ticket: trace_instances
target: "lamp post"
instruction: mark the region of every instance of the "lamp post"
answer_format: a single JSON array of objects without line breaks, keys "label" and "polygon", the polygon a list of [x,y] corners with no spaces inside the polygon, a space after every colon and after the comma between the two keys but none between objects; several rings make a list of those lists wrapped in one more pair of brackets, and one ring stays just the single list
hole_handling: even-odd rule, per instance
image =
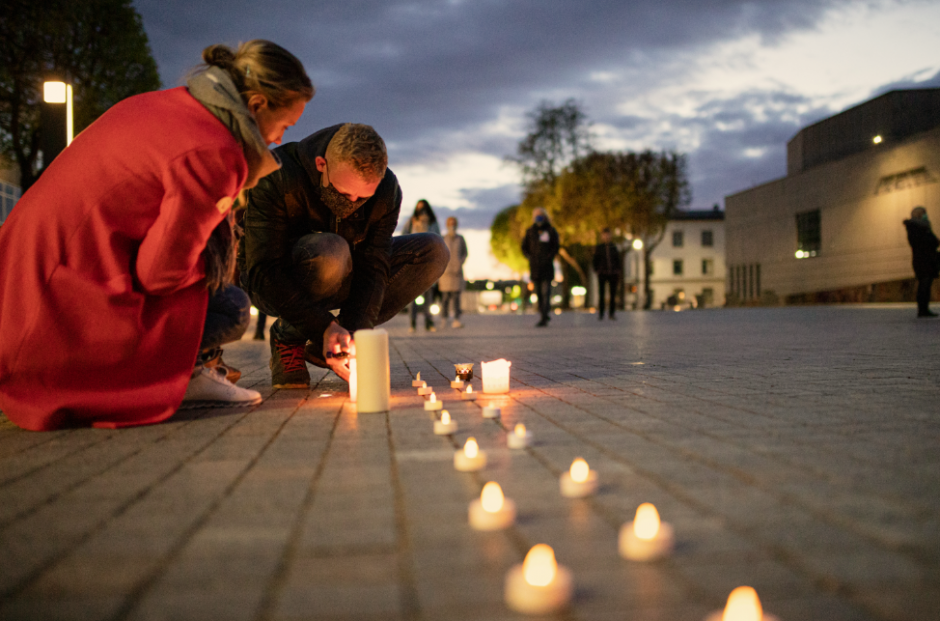
[{"label": "lamp post", "polygon": [[43,154],[43,169],[49,166],[52,160],[67,146],[71,143],[74,132],[73,99],[73,91],[71,85],[61,81],[51,80],[43,83],[43,102],[41,106],[40,122],[41,128],[40,144]]},{"label": "lamp post", "polygon": [[644,246],[642,239],[638,237],[633,240],[632,245],[633,249],[636,251],[635,260],[635,266],[634,273],[635,277],[636,303],[635,310],[640,308],[640,296],[639,281],[640,275],[639,271],[640,267],[640,252]]}]

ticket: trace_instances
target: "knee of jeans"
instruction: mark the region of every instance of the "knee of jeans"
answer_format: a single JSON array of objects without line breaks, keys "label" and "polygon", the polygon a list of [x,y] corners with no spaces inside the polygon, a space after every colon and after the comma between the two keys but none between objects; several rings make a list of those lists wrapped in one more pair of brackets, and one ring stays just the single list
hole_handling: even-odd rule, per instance
[{"label": "knee of jeans", "polygon": [[315,272],[315,278],[322,287],[338,287],[352,271],[352,259],[348,244],[345,239],[338,235],[327,233],[317,234],[314,247],[300,247],[295,254],[295,259],[306,272]]},{"label": "knee of jeans", "polygon": [[252,305],[249,296],[241,289],[233,286],[228,294],[230,300],[238,309],[238,328],[244,333],[250,322],[250,310]]}]

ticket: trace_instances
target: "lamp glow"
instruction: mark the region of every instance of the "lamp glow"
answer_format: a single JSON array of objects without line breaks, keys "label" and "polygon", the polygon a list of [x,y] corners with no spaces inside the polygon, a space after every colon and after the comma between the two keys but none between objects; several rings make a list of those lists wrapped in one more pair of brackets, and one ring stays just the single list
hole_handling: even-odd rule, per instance
[{"label": "lamp glow", "polygon": [[481,494],[481,501],[483,509],[490,513],[496,513],[500,511],[504,504],[504,495],[498,483],[492,481],[485,484]]},{"label": "lamp glow", "polygon": [[67,103],[67,92],[66,83],[59,81],[50,81],[43,84],[43,100],[47,103],[54,103],[58,104]]},{"label": "lamp glow", "polygon": [[419,306],[424,304],[425,303],[425,299],[423,295],[419,295],[415,300],[415,304],[419,305]]},{"label": "lamp glow", "polygon": [[570,468],[570,475],[572,480],[577,483],[584,483],[588,478],[590,469],[586,461],[581,458],[577,458],[573,462]]},{"label": "lamp glow", "polygon": [[632,243],[632,247],[636,250],[642,250],[644,246],[642,239],[639,238],[635,238]]},{"label": "lamp glow", "polygon": [[258,310],[256,307],[252,306],[251,306],[249,311],[251,316],[257,316],[259,311]]},{"label": "lamp glow", "polygon": [[553,581],[557,572],[557,564],[553,549],[549,546],[545,544],[537,544],[528,552],[523,563],[523,571],[526,582],[534,586],[546,586]]},{"label": "lamp glow", "polygon": [[880,144],[883,140],[882,136],[881,135],[877,135],[873,137],[873,143],[876,144]]},{"label": "lamp glow", "polygon": [[637,537],[644,540],[651,540],[655,538],[660,528],[660,517],[654,505],[650,503],[643,503],[638,507],[634,523],[634,531]]}]

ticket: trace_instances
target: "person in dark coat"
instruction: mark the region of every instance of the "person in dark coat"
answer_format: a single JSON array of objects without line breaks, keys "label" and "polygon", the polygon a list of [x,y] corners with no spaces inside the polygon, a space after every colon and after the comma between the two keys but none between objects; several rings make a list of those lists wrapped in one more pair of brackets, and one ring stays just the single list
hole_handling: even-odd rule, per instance
[{"label": "person in dark coat", "polygon": [[529,261],[530,269],[530,279],[534,286],[537,297],[537,307],[541,317],[536,327],[546,327],[550,319],[551,303],[551,283],[554,276],[554,259],[560,249],[558,233],[550,223],[546,211],[541,208],[536,208],[533,212],[533,225],[527,230],[522,243],[522,252]]},{"label": "person in dark coat", "polygon": [[601,234],[601,244],[596,245],[593,260],[593,268],[598,277],[598,319],[602,320],[604,316],[605,304],[605,287],[609,292],[610,297],[608,315],[611,320],[615,319],[616,296],[622,274],[622,266],[620,253],[618,248],[612,241],[612,236],[609,228],[604,228]]},{"label": "person in dark coat", "polygon": [[930,312],[929,305],[932,283],[940,274],[937,249],[940,245],[940,241],[933,232],[926,211],[923,207],[919,206],[912,209],[911,218],[903,222],[906,229],[909,243],[912,249],[913,267],[918,283],[916,298],[918,307],[918,317],[937,317],[937,313]]},{"label": "person in dark coat", "polygon": [[[343,379],[350,377],[347,360],[326,354],[350,349],[352,331],[373,328],[386,322],[439,279],[449,259],[447,248],[439,234],[421,233],[394,237],[403,195],[396,176],[387,166],[387,153],[383,139],[368,125],[345,123],[323,129],[300,141],[275,149],[283,168],[267,177],[248,193],[244,236],[239,246],[238,260],[242,286],[260,310],[277,318],[270,330],[272,386],[283,388],[308,388],[310,376],[304,361],[333,371]],[[330,312],[339,309],[337,318]]]}]

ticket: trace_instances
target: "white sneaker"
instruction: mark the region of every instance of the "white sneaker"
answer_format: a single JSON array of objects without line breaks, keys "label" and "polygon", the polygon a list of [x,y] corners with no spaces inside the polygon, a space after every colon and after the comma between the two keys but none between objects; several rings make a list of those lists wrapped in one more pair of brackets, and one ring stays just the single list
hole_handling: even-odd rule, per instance
[{"label": "white sneaker", "polygon": [[189,381],[180,410],[181,409],[232,407],[254,405],[261,402],[262,398],[259,392],[239,387],[226,380],[225,375],[212,368],[204,367]]},{"label": "white sneaker", "polygon": [[458,320],[456,319],[452,322],[451,327],[454,328],[463,328],[462,323]]}]

